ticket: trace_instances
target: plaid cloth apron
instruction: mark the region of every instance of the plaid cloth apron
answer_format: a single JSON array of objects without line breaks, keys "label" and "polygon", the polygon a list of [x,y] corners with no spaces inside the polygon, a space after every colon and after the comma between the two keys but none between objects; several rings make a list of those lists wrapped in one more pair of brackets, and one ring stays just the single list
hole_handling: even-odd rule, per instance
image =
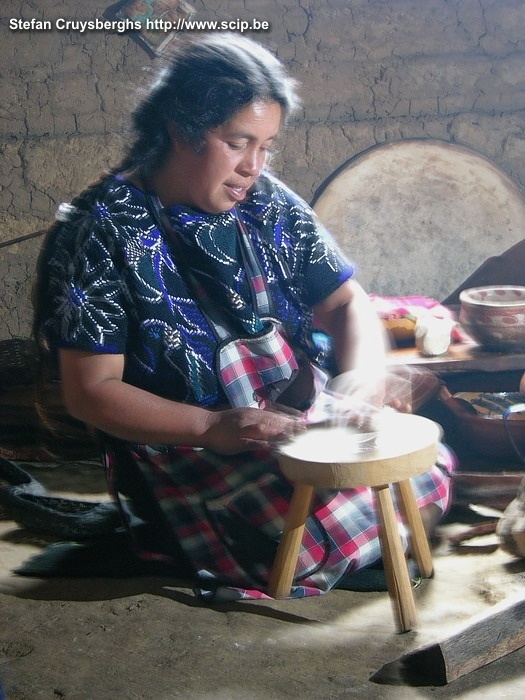
[{"label": "plaid cloth apron", "polygon": [[[137,445],[130,449],[130,455],[143,476],[160,507],[164,517],[196,573],[196,594],[204,600],[267,599],[266,586],[292,493],[292,485],[281,475],[276,459],[265,449],[228,457],[193,448]],[[311,516],[307,520],[295,578],[290,597],[295,598],[322,594],[330,590],[344,574],[354,572],[379,560],[381,552],[373,493],[370,488],[363,488],[339,491],[325,490],[316,492]],[[445,513],[451,502],[451,475],[456,467],[455,456],[446,446],[441,444],[437,464],[427,472],[411,480],[419,509],[432,503]],[[110,484],[115,480],[110,477],[117,466],[110,451],[106,456]],[[158,552],[142,551],[144,559],[158,558]],[[403,533],[405,549],[408,543]]]},{"label": "plaid cloth apron", "polygon": [[266,407],[278,399],[279,386],[286,386],[297,374],[299,366],[292,349],[274,323],[267,320],[267,327],[262,334],[239,339],[228,340],[219,346],[217,354],[217,367],[223,388],[232,406],[237,407]]},{"label": "plaid cloth apron", "polygon": [[328,375],[296,349],[291,348],[279,323],[266,315],[271,313],[272,306],[263,275],[252,247],[248,233],[241,219],[237,217],[238,227],[240,231],[244,261],[256,309],[265,324],[265,330],[259,335],[240,338],[231,336],[222,325],[215,323],[215,331],[222,341],[217,354],[217,368],[223,388],[231,404],[236,407],[247,406],[265,408],[276,403],[283,403],[299,410],[307,410],[314,402],[317,395],[324,389]]}]

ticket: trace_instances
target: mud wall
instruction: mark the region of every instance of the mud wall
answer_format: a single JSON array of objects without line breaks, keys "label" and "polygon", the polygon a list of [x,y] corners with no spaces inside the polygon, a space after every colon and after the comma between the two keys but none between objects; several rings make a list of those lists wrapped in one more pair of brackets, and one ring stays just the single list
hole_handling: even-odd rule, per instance
[{"label": "mud wall", "polygon": [[[375,145],[394,140],[427,137],[464,145],[489,158],[521,187],[525,184],[525,2],[512,0],[193,0],[194,20],[268,22],[269,30],[246,32],[276,52],[302,84],[303,108],[283,138],[282,152],[274,164],[278,174],[308,200],[339,164]],[[56,29],[57,20],[101,20],[111,0],[3,0],[0,9],[0,118],[2,166],[0,200],[0,243],[38,231],[49,224],[58,203],[68,199],[119,157],[125,135],[126,118],[134,102],[136,89],[145,80],[154,61],[129,35],[102,30]],[[29,297],[40,237],[0,248],[0,339],[28,336],[31,313]],[[13,28],[12,20],[51,22],[53,29]]]}]

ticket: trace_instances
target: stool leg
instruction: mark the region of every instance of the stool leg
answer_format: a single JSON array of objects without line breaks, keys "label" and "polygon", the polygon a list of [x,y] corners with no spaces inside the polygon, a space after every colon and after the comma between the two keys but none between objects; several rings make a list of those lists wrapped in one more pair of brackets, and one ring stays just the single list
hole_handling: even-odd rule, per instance
[{"label": "stool leg", "polygon": [[394,507],[391,493],[388,485],[372,487],[377,499],[378,512],[380,528],[379,532],[383,559],[387,581],[389,594],[393,604],[397,627],[400,632],[409,631],[417,625],[417,618],[412,588],[406,560],[399,531],[399,526]]},{"label": "stool leg", "polygon": [[309,514],[314,491],[313,487],[305,484],[296,484],[294,490],[286,518],[282,536],[278,548],[275,560],[273,564],[268,586],[268,594],[274,598],[279,599],[285,598],[289,595],[292,584],[304,531],[306,520]]},{"label": "stool leg", "polygon": [[400,512],[408,526],[408,532],[410,551],[417,563],[420,574],[423,578],[428,578],[432,577],[434,570],[432,556],[420,512],[417,505],[412,486],[409,480],[405,480],[395,484]]}]

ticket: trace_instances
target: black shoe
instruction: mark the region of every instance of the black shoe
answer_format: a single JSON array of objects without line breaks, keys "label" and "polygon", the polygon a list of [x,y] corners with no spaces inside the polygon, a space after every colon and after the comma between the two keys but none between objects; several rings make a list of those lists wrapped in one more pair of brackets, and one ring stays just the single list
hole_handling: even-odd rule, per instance
[{"label": "black shoe", "polygon": [[[17,487],[26,492],[44,495],[46,491],[45,487],[36,480],[28,473],[16,464],[0,456],[0,502],[2,499],[2,494],[11,487]],[[9,485],[4,487],[1,482],[5,482]]]},{"label": "black shoe", "polygon": [[0,502],[18,525],[29,530],[69,539],[83,539],[97,537],[113,531],[121,525],[119,511],[112,502],[98,503],[72,500],[50,496],[42,485],[17,465],[0,457],[0,480],[10,485],[0,487]]},{"label": "black shoe", "polygon": [[32,494],[16,487],[4,490],[1,498],[3,503],[9,509],[12,518],[17,524],[26,529],[60,537],[74,540],[98,537],[113,531],[121,525],[120,515],[114,503],[99,503],[71,500],[62,498]]}]

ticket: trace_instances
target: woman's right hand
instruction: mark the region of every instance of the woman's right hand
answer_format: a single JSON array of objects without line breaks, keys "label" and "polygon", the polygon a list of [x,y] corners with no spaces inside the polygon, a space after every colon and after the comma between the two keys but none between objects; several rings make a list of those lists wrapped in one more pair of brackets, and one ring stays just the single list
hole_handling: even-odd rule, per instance
[{"label": "woman's right hand", "polygon": [[204,434],[203,447],[220,454],[234,454],[263,447],[268,447],[291,437],[304,428],[301,419],[284,413],[270,410],[263,410],[256,408],[235,408],[209,412],[208,426]]},{"label": "woman's right hand", "polygon": [[147,444],[169,444],[202,447],[221,454],[233,454],[274,444],[291,436],[302,427],[301,417],[281,412],[251,408],[212,410],[159,397],[122,381],[125,358],[121,355],[99,354],[73,350],[61,350],[61,370],[63,394],[66,407],[72,415],[99,430],[124,440]]}]

